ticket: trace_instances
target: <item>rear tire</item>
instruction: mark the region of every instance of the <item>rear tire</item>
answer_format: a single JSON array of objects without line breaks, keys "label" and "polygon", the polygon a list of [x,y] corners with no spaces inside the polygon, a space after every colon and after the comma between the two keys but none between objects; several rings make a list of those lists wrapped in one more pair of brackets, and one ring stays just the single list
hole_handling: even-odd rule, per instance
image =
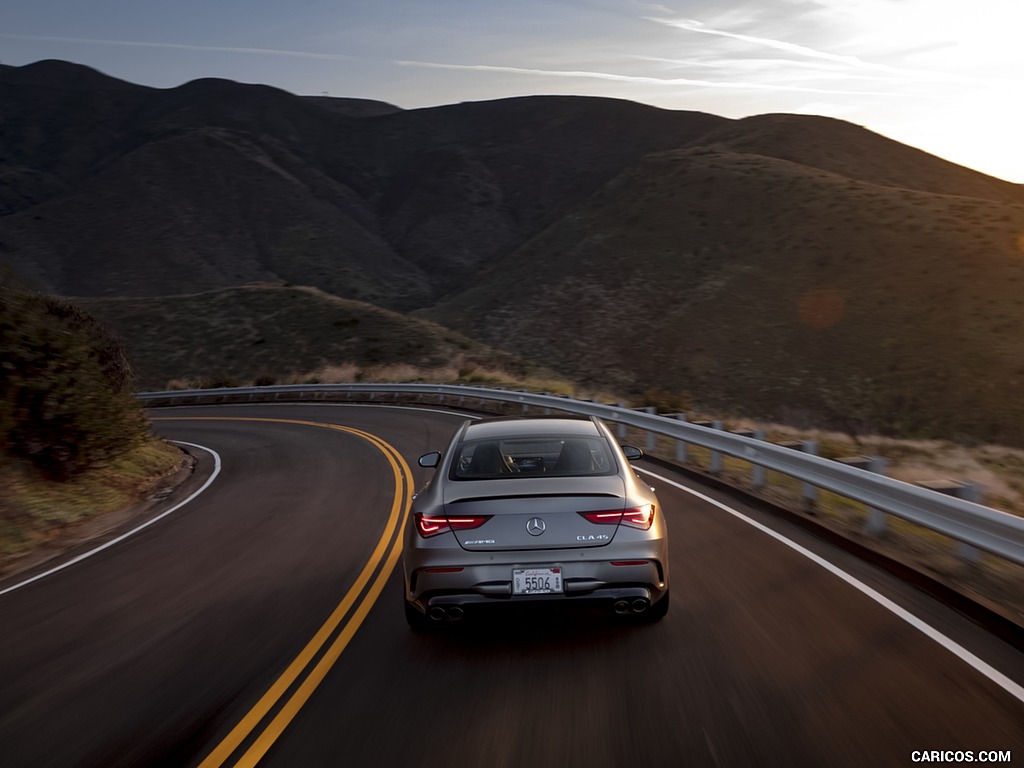
[{"label": "rear tire", "polygon": [[406,621],[410,628],[416,631],[427,631],[430,627],[430,619],[422,613],[414,606],[407,601],[403,600]]}]

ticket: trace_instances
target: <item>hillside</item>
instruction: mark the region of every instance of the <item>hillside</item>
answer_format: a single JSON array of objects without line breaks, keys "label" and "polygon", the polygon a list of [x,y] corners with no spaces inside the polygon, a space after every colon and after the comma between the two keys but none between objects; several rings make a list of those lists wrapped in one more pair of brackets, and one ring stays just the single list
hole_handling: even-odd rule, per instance
[{"label": "hillside", "polygon": [[110,327],[118,329],[134,365],[139,390],[165,389],[173,381],[195,384],[237,385],[262,379],[280,384],[332,365],[350,361],[366,367],[404,365],[424,370],[452,367],[468,370],[478,366],[494,366],[523,376],[546,373],[536,366],[425,321],[327,294],[315,288],[272,285],[253,285],[180,296],[105,299],[85,297],[74,300]]},{"label": "hillside", "polygon": [[578,379],[640,390],[653,385],[693,394],[706,407],[786,420],[903,434],[963,436],[1020,443],[1024,438],[1024,337],[1020,332],[1024,318],[1024,205],[875,184],[781,160],[719,149],[686,149],[650,156],[480,279],[475,287],[447,299],[424,314],[438,321],[553,366]]},{"label": "hillside", "polygon": [[402,112],[376,102],[295,96],[269,87],[206,79],[165,90],[130,86],[67,62],[41,62],[20,68],[0,67],[0,110],[5,115],[0,141],[0,256],[37,289],[68,295],[172,295],[266,280],[315,285],[337,295],[403,310],[427,305],[468,278],[467,271],[508,252],[648,152],[675,147],[724,121],[697,113],[669,112],[626,102],[568,97],[539,97]]},{"label": "hillside", "polygon": [[[703,406],[760,417],[906,435],[998,440],[1024,446],[1024,333],[1024,188],[966,169],[843,121],[813,116],[765,115],[738,120],[593,97],[529,97],[411,110],[369,100],[295,96],[270,87],[207,79],[164,90],[131,85],[67,62],[41,62],[21,68],[0,67],[0,259],[39,288],[81,299],[126,337],[148,386],[214,374],[286,376],[386,347],[388,359],[457,356],[459,347],[405,345],[418,334],[391,320],[372,334],[382,343],[364,345],[365,330],[324,333],[338,318],[317,320],[330,296],[363,302],[346,315],[370,323],[377,306],[429,319],[520,360],[527,359],[589,384],[638,393],[653,387],[690,395]],[[310,285],[325,293],[289,297],[251,283]],[[270,356],[271,327],[259,325],[261,311],[275,317],[286,339]]]}]

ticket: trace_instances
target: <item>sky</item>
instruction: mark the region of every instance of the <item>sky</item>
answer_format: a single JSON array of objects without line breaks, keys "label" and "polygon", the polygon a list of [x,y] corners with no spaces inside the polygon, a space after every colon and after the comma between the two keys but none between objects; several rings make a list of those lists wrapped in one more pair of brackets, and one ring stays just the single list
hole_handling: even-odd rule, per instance
[{"label": "sky", "polygon": [[18,66],[44,59],[65,59],[138,84],[167,89],[204,76],[267,84],[295,93],[378,99],[406,109],[535,94],[577,94],[627,99],[668,109],[701,111],[733,118],[769,113],[819,114],[846,120],[946,159],[1013,182],[1024,183],[1024,0],[665,0],[664,4],[629,0],[93,0],[34,0],[0,7],[0,63]]}]

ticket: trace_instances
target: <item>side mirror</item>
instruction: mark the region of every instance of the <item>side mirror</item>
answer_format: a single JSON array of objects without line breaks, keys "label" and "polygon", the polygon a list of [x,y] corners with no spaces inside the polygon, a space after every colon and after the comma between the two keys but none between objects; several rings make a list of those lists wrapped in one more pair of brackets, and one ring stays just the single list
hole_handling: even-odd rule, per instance
[{"label": "side mirror", "polygon": [[643,451],[635,446],[629,445],[622,445],[621,447],[625,458],[629,461],[636,461],[643,457]]},{"label": "side mirror", "polygon": [[419,457],[418,462],[419,466],[426,468],[435,468],[440,464],[441,452],[435,451],[423,455]]}]

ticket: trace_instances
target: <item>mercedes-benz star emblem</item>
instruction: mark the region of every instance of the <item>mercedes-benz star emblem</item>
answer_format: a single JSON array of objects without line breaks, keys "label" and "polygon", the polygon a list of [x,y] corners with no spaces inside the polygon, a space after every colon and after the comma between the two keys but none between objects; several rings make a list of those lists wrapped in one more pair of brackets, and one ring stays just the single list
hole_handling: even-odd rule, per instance
[{"label": "mercedes-benz star emblem", "polygon": [[540,536],[546,529],[546,525],[542,519],[537,517],[535,517],[530,519],[526,525],[527,532],[533,536]]}]

